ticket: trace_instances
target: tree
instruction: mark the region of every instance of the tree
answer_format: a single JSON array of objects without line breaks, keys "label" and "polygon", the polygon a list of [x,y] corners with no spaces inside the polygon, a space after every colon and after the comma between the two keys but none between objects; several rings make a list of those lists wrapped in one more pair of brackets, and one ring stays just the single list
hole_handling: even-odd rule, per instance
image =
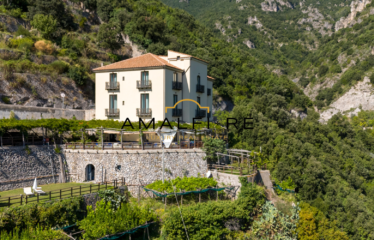
[{"label": "tree", "polygon": [[97,42],[98,40],[100,46],[104,48],[109,49],[113,51],[120,48],[123,43],[123,40],[120,31],[122,30],[115,23],[111,22],[112,23],[103,24],[100,26],[99,31],[97,35]]},{"label": "tree", "polygon": [[217,152],[222,153],[226,153],[226,149],[225,145],[226,145],[224,141],[219,139],[210,138],[206,138],[204,139],[203,140],[203,148],[201,148],[205,151],[206,155],[205,160],[212,161],[218,160],[216,154]]},{"label": "tree", "polygon": [[321,77],[323,76],[328,72],[329,68],[327,66],[323,65],[321,66],[320,67],[318,72],[318,76]]},{"label": "tree", "polygon": [[55,19],[50,15],[49,15],[38,14],[34,15],[33,19],[30,24],[41,32],[44,38],[49,39],[50,39],[51,35],[57,28],[57,20]]},{"label": "tree", "polygon": [[373,85],[374,83],[374,72],[370,77],[370,81]]},{"label": "tree", "polygon": [[53,16],[53,18],[57,20],[57,27],[61,27],[67,29],[73,29],[76,27],[75,26],[72,14],[65,9],[65,6],[62,0],[36,0],[34,1],[33,2],[33,6],[29,6],[28,8],[29,10],[28,15],[29,19],[34,19],[34,16],[38,14],[48,15]]},{"label": "tree", "polygon": [[96,11],[97,7],[97,0],[83,0],[83,5],[84,3],[85,8],[91,11]]},{"label": "tree", "polygon": [[111,14],[113,11],[113,7],[110,2],[111,1],[105,0],[97,0],[97,11],[98,15],[102,21],[107,22],[109,22],[111,15]]},{"label": "tree", "polygon": [[85,84],[86,82],[87,77],[86,77],[84,68],[82,67],[71,67],[69,70],[69,77],[75,81],[77,85],[81,86]]}]

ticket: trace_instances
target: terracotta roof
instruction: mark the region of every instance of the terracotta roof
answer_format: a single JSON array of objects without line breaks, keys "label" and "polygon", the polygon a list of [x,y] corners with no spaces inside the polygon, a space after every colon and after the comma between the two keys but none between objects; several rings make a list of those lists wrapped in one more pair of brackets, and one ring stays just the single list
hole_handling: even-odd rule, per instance
[{"label": "terracotta roof", "polygon": [[209,63],[209,62],[196,57],[194,57],[194,56],[182,53],[171,50],[167,50],[175,53],[183,54],[181,55],[186,55],[186,56],[194,58],[204,62]]},{"label": "terracotta roof", "polygon": [[207,78],[211,80],[215,80],[216,79],[210,76],[207,76]]},{"label": "terracotta roof", "polygon": [[103,71],[107,70],[126,69],[136,68],[155,67],[162,67],[167,66],[176,69],[181,70],[183,70],[171,64],[167,61],[163,59],[158,56],[151,53],[147,54],[143,55],[133,58],[121,61],[101,67],[93,69],[93,71]]}]

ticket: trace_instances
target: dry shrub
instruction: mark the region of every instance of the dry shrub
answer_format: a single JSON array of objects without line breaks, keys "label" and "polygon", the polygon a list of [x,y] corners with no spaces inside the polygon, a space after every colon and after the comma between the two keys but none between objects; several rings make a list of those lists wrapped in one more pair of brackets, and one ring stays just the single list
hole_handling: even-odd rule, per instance
[{"label": "dry shrub", "polygon": [[40,80],[44,85],[48,80],[46,77],[41,77]]},{"label": "dry shrub", "polygon": [[63,77],[61,81],[63,85],[70,85],[72,81],[68,78],[64,77]]},{"label": "dry shrub", "polygon": [[7,51],[4,50],[0,52],[0,59],[7,61],[10,60],[18,60],[21,54],[22,53],[16,53],[8,51]]},{"label": "dry shrub", "polygon": [[26,85],[27,84],[25,78],[21,76],[20,76],[16,78],[16,82],[18,86],[18,87],[22,87]]},{"label": "dry shrub", "polygon": [[46,54],[52,54],[55,50],[55,49],[52,43],[48,41],[42,40],[35,42],[35,47],[37,50],[42,52]]},{"label": "dry shrub", "polygon": [[14,88],[13,89],[18,87],[18,86],[17,82],[10,82],[9,85],[10,88]]},{"label": "dry shrub", "polygon": [[77,97],[73,97],[73,102],[76,102],[78,98]]}]

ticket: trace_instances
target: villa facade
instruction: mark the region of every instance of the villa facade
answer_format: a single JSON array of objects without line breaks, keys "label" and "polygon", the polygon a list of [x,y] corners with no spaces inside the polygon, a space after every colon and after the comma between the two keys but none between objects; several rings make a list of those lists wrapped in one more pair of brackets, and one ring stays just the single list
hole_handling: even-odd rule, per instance
[{"label": "villa facade", "polygon": [[[207,75],[208,62],[189,55],[168,50],[168,56],[159,56],[149,53],[141,56],[93,69],[96,75],[95,106],[96,104],[96,119],[112,119],[124,121],[128,118],[132,121],[138,121],[140,117],[146,121],[155,118],[155,121],[163,121],[166,117],[170,121],[177,121],[179,117],[181,122],[192,122],[194,118],[200,118],[206,122],[208,118],[212,120],[211,112],[212,108],[213,82],[213,78]],[[177,104],[175,108],[166,110],[165,107],[172,107],[181,100],[186,100]],[[201,108],[196,103],[200,104]]]}]

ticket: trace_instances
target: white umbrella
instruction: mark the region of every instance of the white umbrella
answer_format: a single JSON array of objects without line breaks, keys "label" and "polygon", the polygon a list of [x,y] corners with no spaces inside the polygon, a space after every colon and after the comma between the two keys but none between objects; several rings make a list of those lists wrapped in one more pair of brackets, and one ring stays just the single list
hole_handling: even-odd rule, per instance
[{"label": "white umbrella", "polygon": [[35,178],[33,186],[33,189],[36,190],[37,188],[37,178]]}]

